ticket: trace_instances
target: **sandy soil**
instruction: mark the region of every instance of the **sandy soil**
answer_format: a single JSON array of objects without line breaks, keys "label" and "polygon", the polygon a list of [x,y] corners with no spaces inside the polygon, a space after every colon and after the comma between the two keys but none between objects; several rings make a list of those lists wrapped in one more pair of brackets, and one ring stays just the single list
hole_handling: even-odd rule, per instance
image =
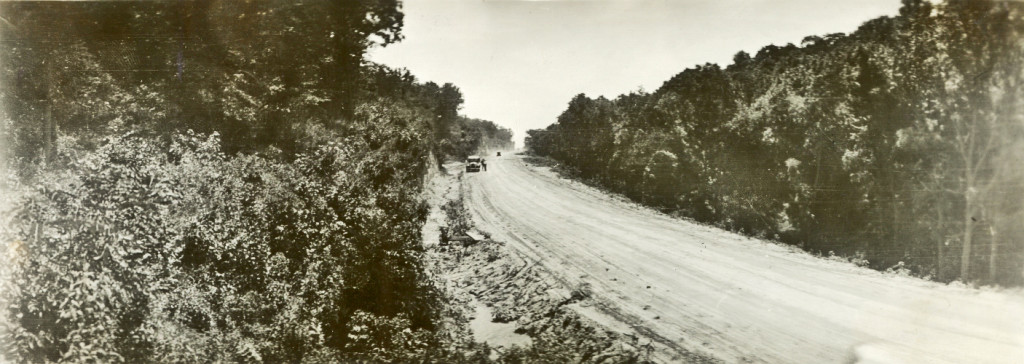
[{"label": "sandy soil", "polygon": [[480,302],[474,300],[472,303],[475,311],[473,320],[469,324],[476,341],[486,343],[492,346],[498,346],[509,347],[513,345],[526,346],[530,345],[531,341],[530,337],[526,335],[515,333],[516,325],[513,323],[504,323],[494,322],[492,309]]},{"label": "sandy soil", "polygon": [[606,318],[608,327],[627,326],[660,343],[663,349],[706,354],[728,362],[817,363],[850,361],[855,354],[884,356],[896,362],[961,363],[1024,363],[1024,296],[1018,292],[996,292],[941,285],[916,279],[887,275],[844,263],[817,258],[793,249],[669,217],[559,177],[546,168],[527,166],[518,156],[488,157],[488,172],[466,174],[467,203],[478,228],[545,267],[569,287],[585,287],[592,292],[597,310]]},{"label": "sandy soil", "polygon": [[[446,244],[439,241],[440,225],[451,225],[450,217],[439,207],[449,202],[464,202],[464,180],[460,164],[446,164],[447,173],[439,172],[429,174],[424,197],[431,203],[431,212],[424,227],[425,262],[448,301],[442,317],[440,330],[456,345],[462,345],[472,356],[485,349],[492,361],[505,362],[590,363],[599,364],[630,363],[652,363],[656,345],[626,325],[605,328],[604,322],[618,323],[593,307],[593,302],[585,292],[565,286],[542,267],[502,242],[487,239],[475,242]],[[659,361],[698,363],[713,363],[711,359],[691,353],[663,350],[673,354]],[[486,347],[473,346],[469,342],[486,343]]]}]

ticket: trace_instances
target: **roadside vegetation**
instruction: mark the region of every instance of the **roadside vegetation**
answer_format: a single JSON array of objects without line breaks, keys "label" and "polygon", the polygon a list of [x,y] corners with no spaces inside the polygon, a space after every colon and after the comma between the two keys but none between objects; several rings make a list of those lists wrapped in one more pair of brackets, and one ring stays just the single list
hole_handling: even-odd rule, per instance
[{"label": "roadside vegetation", "polygon": [[[468,242],[447,242],[441,237],[438,244],[428,246],[426,254],[435,258],[430,260],[431,267],[448,283],[446,293],[466,311],[473,312],[473,304],[482,304],[491,308],[493,317],[475,318],[515,326],[515,334],[526,335],[531,339],[528,344],[463,343],[461,347],[467,358],[481,362],[516,363],[654,363],[655,343],[636,332],[623,332],[615,331],[578,313],[574,306],[592,307],[596,304],[586,283],[573,288],[551,273],[539,262],[524,256],[503,242],[490,239]],[[447,190],[435,204],[443,213],[443,225],[456,234],[469,230],[473,225],[472,217],[465,204],[465,182],[461,171],[438,177],[444,180]],[[715,363],[711,358],[683,350],[672,353],[671,361],[694,363]],[[451,316],[465,328],[468,322],[467,314]]]},{"label": "roadside vegetation", "polygon": [[445,143],[445,154],[457,160],[463,160],[471,154],[514,149],[511,130],[497,125],[490,121],[470,118],[460,116],[457,125],[458,130],[452,131]]},{"label": "roadside vegetation", "polygon": [[435,277],[425,270],[420,232],[428,211],[420,191],[432,158],[461,157],[484,145],[510,143],[511,133],[490,123],[457,115],[463,98],[456,85],[419,82],[409,73],[364,61],[366,49],[401,41],[402,13],[397,0],[328,2],[302,5],[284,2],[3,3],[0,50],[0,136],[4,229],[0,231],[5,253],[0,260],[0,361],[25,362],[457,362],[469,360],[439,326],[448,302]]},{"label": "roadside vegetation", "polygon": [[682,71],[653,92],[635,91],[610,100],[577,95],[552,126],[527,132],[526,147],[534,154],[554,158],[584,178],[641,202],[675,214],[755,236],[780,240],[819,254],[851,257],[878,270],[893,269],[944,282],[954,281],[1011,286],[1024,284],[1024,155],[1024,9],[1019,2],[905,0],[898,16],[869,20],[853,33],[806,37],[800,45],[766,46],[753,56],[739,51],[730,65],[703,64]]}]

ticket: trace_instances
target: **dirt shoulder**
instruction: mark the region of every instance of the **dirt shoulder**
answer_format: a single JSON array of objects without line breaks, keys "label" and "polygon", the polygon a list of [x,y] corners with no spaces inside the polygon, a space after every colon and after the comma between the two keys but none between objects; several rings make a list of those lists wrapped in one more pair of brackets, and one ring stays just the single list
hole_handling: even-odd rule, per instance
[{"label": "dirt shoulder", "polygon": [[[429,232],[423,234],[438,233],[428,243],[428,255],[442,279],[458,299],[459,311],[472,315],[474,303],[486,305],[494,322],[514,325],[516,334],[529,336],[530,345],[513,345],[495,348],[490,358],[500,362],[632,363],[653,362],[713,362],[706,357],[668,350],[628,325],[605,313],[587,285],[575,285],[563,281],[549,272],[535,260],[508,247],[501,241],[486,239],[477,242],[444,244],[439,238],[442,229],[462,223],[454,220],[470,219],[463,205],[452,206],[452,201],[462,203],[464,181],[458,165],[448,165],[449,174],[438,175],[444,182],[431,181],[432,188],[445,189],[435,194],[444,198],[431,201],[435,211],[430,215],[436,224],[428,223]],[[489,236],[494,232],[474,229],[482,235]]]},{"label": "dirt shoulder", "polygon": [[870,343],[881,343],[895,358],[908,362],[1018,362],[1024,350],[1019,341],[1024,330],[1024,296],[1011,292],[986,292],[882,273],[848,263],[823,259],[777,244],[670,217],[604,193],[579,182],[560,178],[548,168],[525,165],[522,159],[512,156],[491,162],[489,172],[465,176],[465,203],[479,229],[486,231],[527,262],[534,262],[557,279],[561,287],[588,287],[593,309],[654,341],[655,353],[698,353],[728,362],[844,363],[857,348]]}]

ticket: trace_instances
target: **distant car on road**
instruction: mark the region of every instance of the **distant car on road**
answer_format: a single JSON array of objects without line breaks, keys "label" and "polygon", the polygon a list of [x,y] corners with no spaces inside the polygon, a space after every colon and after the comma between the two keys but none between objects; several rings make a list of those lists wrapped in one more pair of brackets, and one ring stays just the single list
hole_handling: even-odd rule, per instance
[{"label": "distant car on road", "polygon": [[500,152],[496,152],[496,156],[499,157],[501,156],[501,152],[499,151]]},{"label": "distant car on road", "polygon": [[466,161],[466,172],[480,172],[482,167],[486,171],[485,162],[482,157],[474,155],[468,157]]}]

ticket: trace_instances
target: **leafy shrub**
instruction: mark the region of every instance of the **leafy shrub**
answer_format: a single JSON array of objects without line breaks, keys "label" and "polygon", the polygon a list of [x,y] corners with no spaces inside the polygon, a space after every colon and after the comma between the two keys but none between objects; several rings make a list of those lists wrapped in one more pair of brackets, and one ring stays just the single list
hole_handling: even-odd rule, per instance
[{"label": "leafy shrub", "polygon": [[1020,44],[1024,6],[1011,1],[904,1],[899,16],[869,20],[853,33],[807,37],[802,45],[765,46],[753,57],[741,51],[727,67],[707,63],[681,71],[652,93],[634,92],[611,99],[575,95],[553,125],[527,132],[526,146],[532,153],[554,159],[586,180],[596,181],[639,202],[703,222],[758,237],[774,237],[819,254],[831,251],[881,271],[902,262],[906,271],[944,281],[956,279],[1010,285],[1024,285],[1024,233],[1019,222],[1024,210],[1021,200],[1004,198],[1022,193],[1024,151],[1021,95],[1024,91],[1024,48]]},{"label": "leafy shrub", "polygon": [[[69,157],[66,170],[49,172],[22,202],[16,224],[29,254],[10,273],[16,284],[6,292],[5,316],[14,323],[3,341],[13,361],[159,361],[163,362],[244,361],[300,361],[306,356],[339,359],[348,354],[382,359],[424,352],[423,346],[438,344],[427,338],[439,298],[421,266],[419,234],[427,210],[417,194],[429,149],[400,113],[378,104],[367,107],[341,142],[324,144],[288,163],[254,155],[228,156],[221,152],[218,135],[183,134],[166,143],[132,134],[107,138],[98,149],[79,158]],[[349,331],[369,325],[383,336],[414,340],[415,345],[396,339],[353,342]]]},{"label": "leafy shrub", "polygon": [[450,200],[443,205],[442,208],[446,215],[446,220],[448,224],[447,231],[451,236],[464,235],[473,227],[471,222],[468,217],[468,212],[464,205],[463,197],[460,195],[457,199]]}]

